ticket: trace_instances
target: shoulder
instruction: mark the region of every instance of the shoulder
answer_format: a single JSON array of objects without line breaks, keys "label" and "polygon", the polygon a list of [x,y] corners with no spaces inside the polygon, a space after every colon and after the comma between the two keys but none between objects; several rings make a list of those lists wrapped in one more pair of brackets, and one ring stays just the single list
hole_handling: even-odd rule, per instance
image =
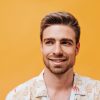
[{"label": "shoulder", "polygon": [[[35,77],[21,84],[9,92],[7,96],[6,95],[6,100],[31,100],[29,99],[30,97],[30,89],[31,87],[34,88],[35,90],[35,85],[38,79],[38,77]],[[33,87],[33,86],[34,86],[34,87]]]},{"label": "shoulder", "polygon": [[83,88],[83,90],[87,93],[92,93],[96,95],[100,95],[100,81],[98,80],[96,80],[92,78],[85,76],[81,76],[77,74],[76,75],[76,79],[77,81],[76,82],[79,86]]},{"label": "shoulder", "polygon": [[[98,80],[96,80],[90,77],[84,76],[79,76],[84,85],[88,86],[86,85],[92,85],[96,87],[97,86],[100,86],[100,81]],[[100,88],[100,87],[99,87],[99,88]]]}]

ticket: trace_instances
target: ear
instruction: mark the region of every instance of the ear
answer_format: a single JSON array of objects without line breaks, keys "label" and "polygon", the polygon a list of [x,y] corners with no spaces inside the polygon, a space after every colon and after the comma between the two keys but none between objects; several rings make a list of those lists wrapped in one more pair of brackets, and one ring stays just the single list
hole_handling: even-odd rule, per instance
[{"label": "ear", "polygon": [[79,41],[76,45],[76,51],[75,49],[76,55],[79,53],[80,46],[80,43]]}]

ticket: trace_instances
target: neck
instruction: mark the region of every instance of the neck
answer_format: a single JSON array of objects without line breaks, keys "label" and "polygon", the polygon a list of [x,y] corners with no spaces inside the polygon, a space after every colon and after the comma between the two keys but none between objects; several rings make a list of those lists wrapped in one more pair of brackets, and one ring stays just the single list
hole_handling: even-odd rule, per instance
[{"label": "neck", "polygon": [[55,90],[60,90],[58,89],[63,90],[65,90],[71,88],[73,84],[73,77],[74,73],[73,72],[73,68],[71,68],[65,73],[61,75],[56,75],[52,73],[46,68],[44,71],[44,78],[47,88],[49,88]]}]

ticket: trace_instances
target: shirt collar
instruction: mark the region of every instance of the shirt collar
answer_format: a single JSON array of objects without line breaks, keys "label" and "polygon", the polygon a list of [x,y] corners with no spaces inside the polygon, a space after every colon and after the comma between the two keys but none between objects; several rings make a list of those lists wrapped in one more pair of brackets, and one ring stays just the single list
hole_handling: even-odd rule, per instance
[{"label": "shirt collar", "polygon": [[75,72],[74,78],[74,82],[72,90],[72,93],[73,91],[75,95],[80,95],[85,96],[86,95],[85,86],[85,85],[81,76],[76,73]]},{"label": "shirt collar", "polygon": [[[74,93],[72,94],[84,96],[86,95],[85,89],[85,85],[84,87],[85,83],[84,85],[82,79],[76,72],[74,75],[74,82],[71,94]],[[47,90],[44,79],[43,78],[44,70],[43,70],[38,77],[37,80],[36,85],[37,83],[36,87],[37,85],[36,90],[36,96],[34,97],[39,97],[48,96]]]},{"label": "shirt collar", "polygon": [[36,96],[34,97],[41,97],[49,95],[47,94],[47,90],[44,79],[43,80],[44,69],[37,78],[37,80],[36,85],[37,83],[36,87],[37,85],[36,90]]}]

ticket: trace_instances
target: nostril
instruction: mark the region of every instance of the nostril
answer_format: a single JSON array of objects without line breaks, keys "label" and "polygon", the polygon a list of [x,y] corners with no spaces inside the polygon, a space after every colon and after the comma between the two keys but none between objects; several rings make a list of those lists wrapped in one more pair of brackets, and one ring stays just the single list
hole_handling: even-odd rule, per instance
[{"label": "nostril", "polygon": [[53,48],[55,49],[54,52],[58,54],[61,54],[62,52],[62,51],[61,47],[55,47],[57,48]]},{"label": "nostril", "polygon": [[55,51],[54,50],[53,55],[57,57],[62,57],[63,56],[63,52],[61,51]]}]

